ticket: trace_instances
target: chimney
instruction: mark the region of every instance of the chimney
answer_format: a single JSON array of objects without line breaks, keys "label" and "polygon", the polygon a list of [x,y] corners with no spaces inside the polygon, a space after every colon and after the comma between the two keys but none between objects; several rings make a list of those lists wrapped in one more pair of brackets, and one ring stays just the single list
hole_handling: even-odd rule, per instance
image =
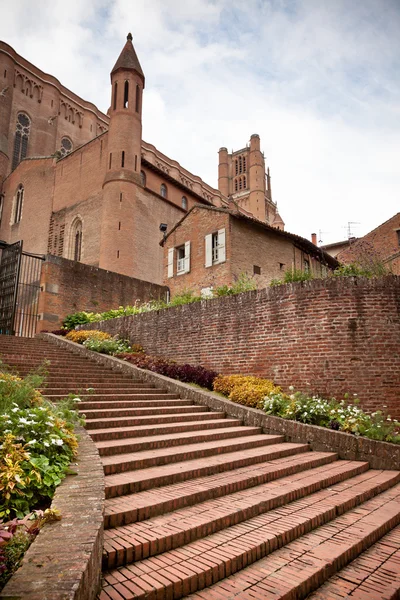
[{"label": "chimney", "polygon": [[317,235],[316,233],[312,233],[311,236],[311,240],[314,245],[317,245]]}]

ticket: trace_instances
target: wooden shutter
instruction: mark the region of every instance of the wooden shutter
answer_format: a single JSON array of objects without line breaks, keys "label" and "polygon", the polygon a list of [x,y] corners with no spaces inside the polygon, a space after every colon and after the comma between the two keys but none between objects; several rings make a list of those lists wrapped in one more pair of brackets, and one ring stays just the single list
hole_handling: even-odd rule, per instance
[{"label": "wooden shutter", "polygon": [[225,229],[222,229],[218,231],[218,263],[220,263],[225,262],[226,258],[225,235]]},{"label": "wooden shutter", "polygon": [[186,241],[188,242],[185,242],[185,252],[184,265],[184,269],[185,273],[188,273],[190,270],[190,249],[191,245],[190,241]]},{"label": "wooden shutter", "polygon": [[210,234],[205,236],[205,267],[211,267],[212,265],[212,234]]},{"label": "wooden shutter", "polygon": [[170,248],[169,250],[168,248],[168,278],[174,277],[173,276],[173,270],[174,252],[174,248]]}]

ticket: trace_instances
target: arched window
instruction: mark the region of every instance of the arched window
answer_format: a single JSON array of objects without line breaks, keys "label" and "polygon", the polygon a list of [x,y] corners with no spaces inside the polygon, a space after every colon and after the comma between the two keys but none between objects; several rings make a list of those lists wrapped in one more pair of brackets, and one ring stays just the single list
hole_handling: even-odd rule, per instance
[{"label": "arched window", "polygon": [[114,87],[114,92],[113,107],[114,111],[117,107],[117,94],[118,86],[117,82],[115,82]]},{"label": "arched window", "polygon": [[73,148],[73,145],[71,140],[67,137],[63,137],[61,140],[61,156],[63,157],[72,152]]},{"label": "arched window", "polygon": [[138,84],[136,86],[136,95],[135,108],[136,112],[139,112],[140,108],[140,88]]},{"label": "arched window", "polygon": [[240,156],[238,160],[239,162],[239,174],[242,173],[242,157]]},{"label": "arched window", "polygon": [[247,186],[246,180],[246,176],[243,176],[243,188],[244,190]]},{"label": "arched window", "polygon": [[81,261],[82,241],[82,222],[80,218],[76,218],[73,222],[71,226],[70,241],[70,258],[76,261]]},{"label": "arched window", "polygon": [[243,189],[242,188],[242,177],[240,177],[239,180],[239,190]]},{"label": "arched window", "polygon": [[246,157],[243,157],[243,173],[247,172],[246,171]]},{"label": "arched window", "polygon": [[234,184],[235,191],[238,191],[238,181],[236,178]]},{"label": "arched window", "polygon": [[13,157],[12,164],[12,170],[14,170],[22,159],[26,157],[27,153],[28,141],[30,132],[30,128],[31,122],[28,116],[24,113],[19,113],[17,117],[16,131],[15,136]]},{"label": "arched window", "polygon": [[187,209],[188,204],[187,199],[185,196],[182,196],[182,201],[181,199],[182,207],[182,208]]},{"label": "arched window", "polygon": [[124,86],[124,108],[128,108],[129,94],[129,83],[126,79]]},{"label": "arched window", "polygon": [[167,186],[163,183],[160,188],[160,193],[162,197],[167,198]]},{"label": "arched window", "polygon": [[144,188],[146,185],[146,175],[144,171],[141,171],[140,174],[141,183]]},{"label": "arched window", "polygon": [[238,162],[239,161],[235,160],[235,175],[239,174],[238,173]]},{"label": "arched window", "polygon": [[24,195],[24,189],[22,185],[21,184],[18,188],[15,199],[14,221],[14,224],[19,223],[21,219],[22,215],[22,211]]}]

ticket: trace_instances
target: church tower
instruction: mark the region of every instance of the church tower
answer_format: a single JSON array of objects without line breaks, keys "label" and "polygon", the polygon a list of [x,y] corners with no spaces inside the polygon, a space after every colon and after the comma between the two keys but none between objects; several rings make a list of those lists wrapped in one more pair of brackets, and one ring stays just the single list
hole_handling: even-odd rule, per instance
[{"label": "church tower", "polygon": [[272,200],[270,171],[265,169],[265,158],[260,149],[260,138],[258,134],[253,134],[248,145],[243,149],[229,153],[224,147],[219,150],[219,166],[218,189],[226,196],[231,196],[239,206],[252,216],[260,220],[280,229],[284,229],[284,223],[278,213],[276,204]]},{"label": "church tower", "polygon": [[100,259],[99,267],[130,276],[133,276],[132,234],[135,216],[134,209],[137,187],[140,183],[142,130],[142,100],[145,78],[132,43],[132,35],[129,33],[124,47],[111,73],[111,106],[109,112],[110,120],[108,133],[106,173],[103,184],[103,203],[101,229]]}]

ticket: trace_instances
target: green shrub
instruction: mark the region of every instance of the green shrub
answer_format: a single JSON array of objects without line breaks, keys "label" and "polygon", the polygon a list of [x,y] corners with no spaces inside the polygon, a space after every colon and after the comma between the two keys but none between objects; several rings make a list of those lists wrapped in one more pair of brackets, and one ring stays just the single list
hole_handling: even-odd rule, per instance
[{"label": "green shrub", "polygon": [[333,274],[336,277],[361,276],[369,278],[386,276],[392,272],[387,268],[383,262],[377,259],[371,259],[366,262],[355,262],[345,265],[343,264],[336,268]]},{"label": "green shrub", "polygon": [[73,330],[68,333],[66,337],[69,340],[79,344],[83,344],[88,339],[100,341],[112,339],[110,334],[97,330]]},{"label": "green shrub", "polygon": [[90,337],[84,341],[83,344],[89,350],[109,355],[112,355],[131,352],[131,347],[129,341],[121,340],[116,337],[109,339],[100,339],[96,337]]},{"label": "green shrub", "polygon": [[245,273],[241,273],[234,284],[231,286],[225,285],[218,287],[214,290],[214,295],[218,297],[234,295],[245,292],[250,291],[257,289],[257,285],[255,280],[251,277]]}]

